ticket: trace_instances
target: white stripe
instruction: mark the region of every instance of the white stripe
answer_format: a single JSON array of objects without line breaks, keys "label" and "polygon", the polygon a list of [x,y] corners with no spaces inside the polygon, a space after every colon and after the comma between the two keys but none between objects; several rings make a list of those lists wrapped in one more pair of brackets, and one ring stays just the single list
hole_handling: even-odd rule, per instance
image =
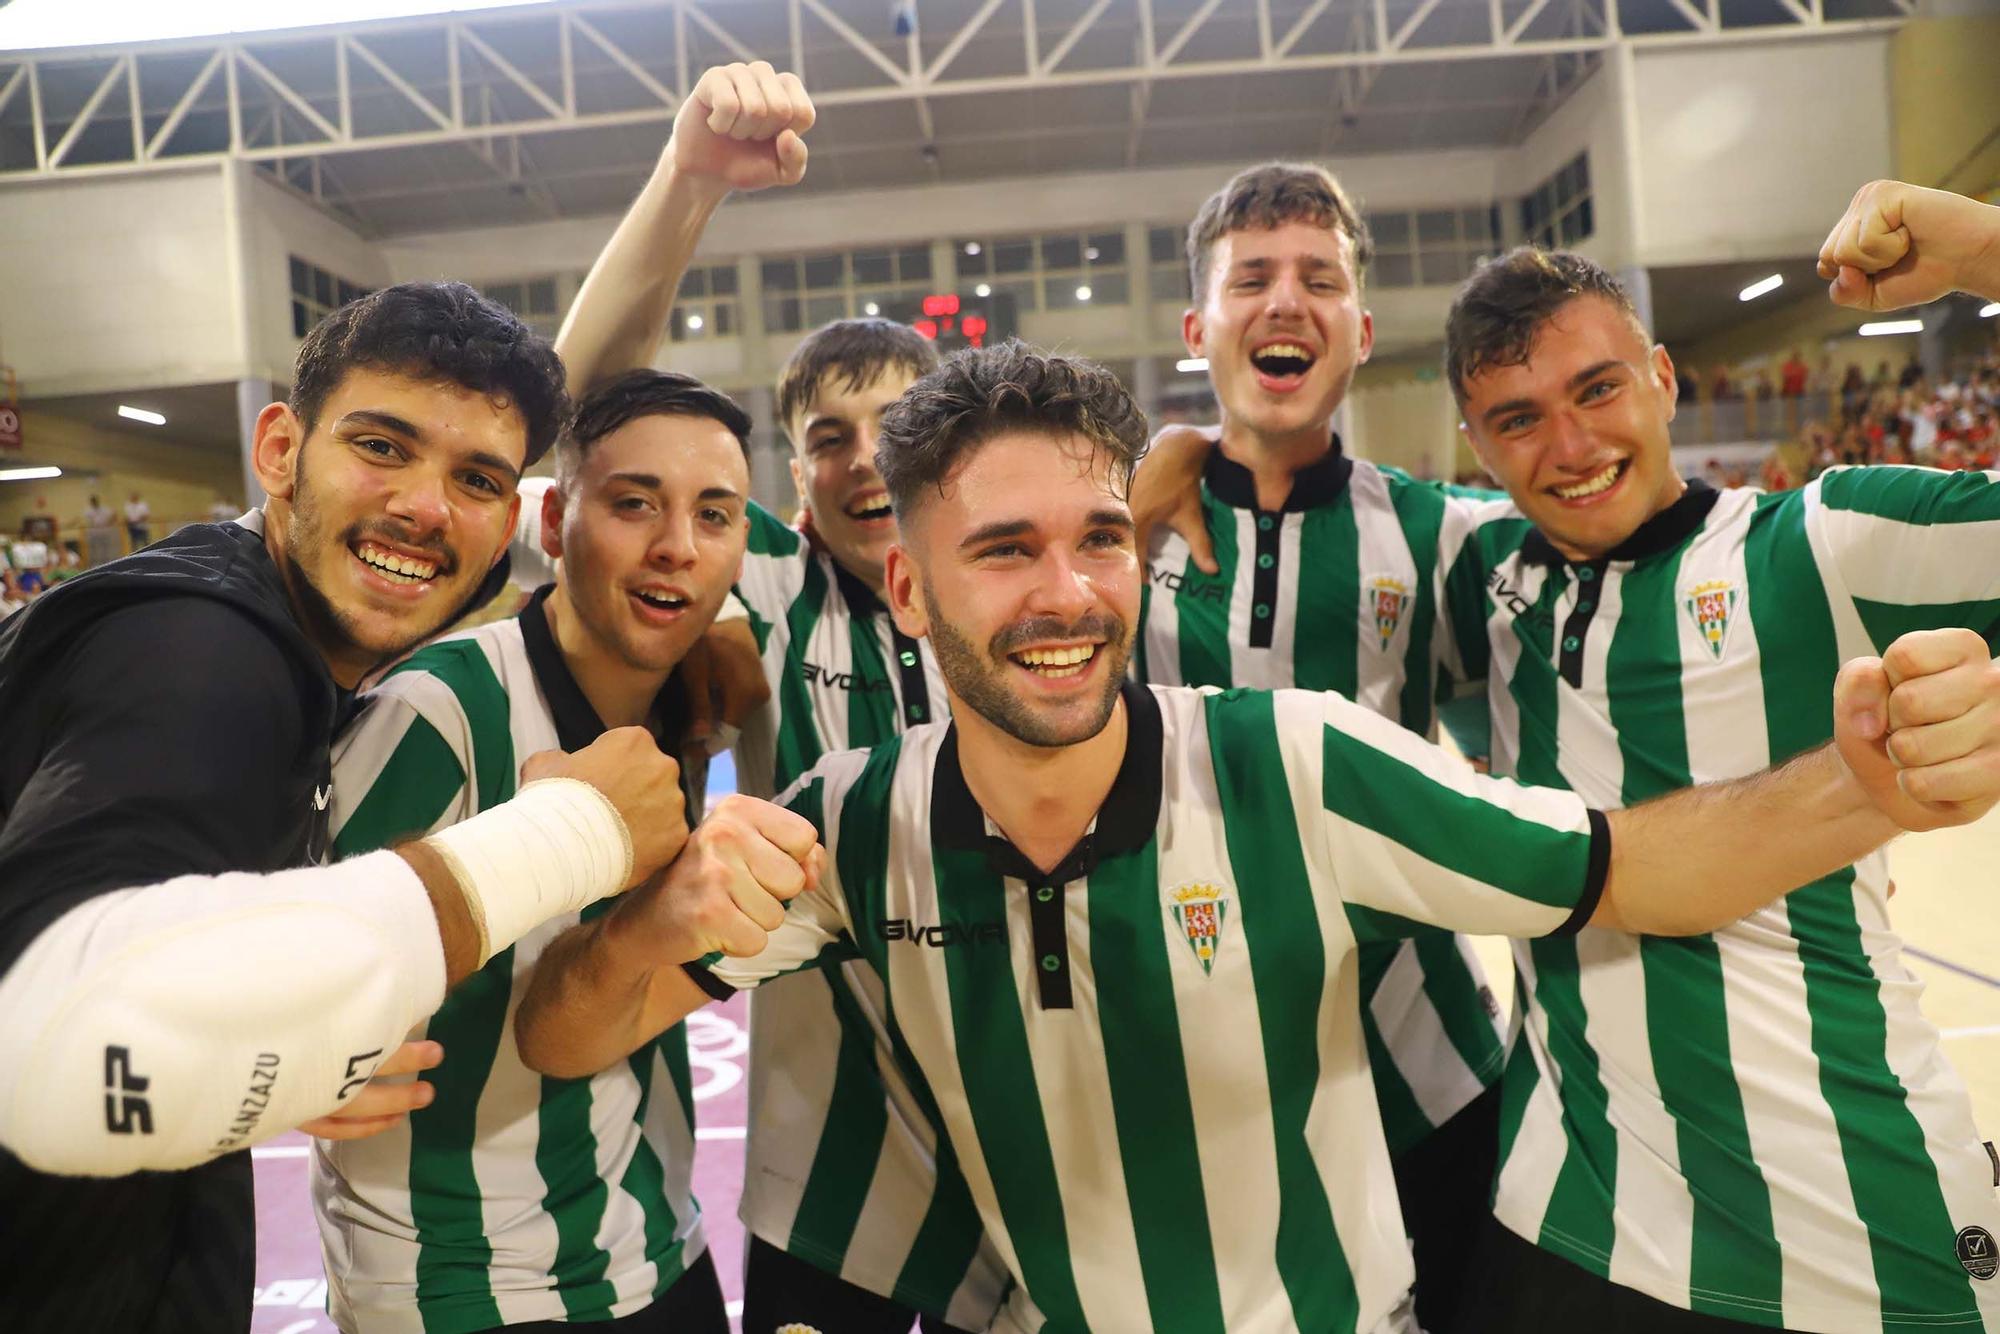
[{"label": "white stripe", "polygon": [[1829,512],[1820,499],[1820,480],[1816,479],[1803,489],[1800,502],[1806,507],[1805,531],[1818,573],[1825,590],[1835,632],[1837,653],[1841,660],[1873,654],[1875,648],[1854,605],[1837,550],[1828,534]]},{"label": "white stripe", "polygon": [[[1349,485],[1356,527],[1359,586],[1356,599],[1356,701],[1390,719],[1400,717],[1399,698],[1406,678],[1406,660],[1419,591],[1415,561],[1383,475],[1373,464],[1356,461]],[[1383,646],[1375,612],[1375,591],[1370,582],[1377,579],[1395,580],[1403,592],[1402,611],[1388,644]],[[1433,653],[1438,644],[1434,634]]]},{"label": "white stripe", "polygon": [[1236,509],[1231,511],[1236,527],[1236,566],[1233,577],[1228,607],[1228,642],[1230,647],[1232,684],[1248,686],[1258,684],[1250,675],[1257,669],[1252,659],[1257,655],[1248,648],[1253,609],[1256,547],[1256,514],[1250,510]]},{"label": "white stripe", "polygon": [[[1944,516],[1931,523],[1922,518],[1902,520],[1820,504],[1819,524],[1837,558],[1850,596],[1904,607],[2000,599],[2000,519],[1953,522]],[[1999,488],[2000,473],[1946,474],[1933,469],[1905,469],[1930,481],[1969,485],[1978,477]],[[2000,489],[1990,492],[1992,506],[2000,509]],[[1864,478],[1870,483],[1887,480],[1884,474]]]},{"label": "white stripe", "polygon": [[1167,685],[1183,685],[1178,647],[1178,588],[1187,566],[1189,548],[1185,540],[1163,525],[1156,532],[1152,555],[1146,571],[1150,584],[1144,624],[1141,629],[1146,647],[1146,672],[1149,682]]},{"label": "white stripe", "polygon": [[1413,943],[1405,942],[1398,950],[1368,1004],[1382,1040],[1420,1109],[1432,1125],[1441,1125],[1483,1092],[1485,1086],[1459,1053],[1444,1028],[1437,1009],[1426,992],[1423,964]]}]

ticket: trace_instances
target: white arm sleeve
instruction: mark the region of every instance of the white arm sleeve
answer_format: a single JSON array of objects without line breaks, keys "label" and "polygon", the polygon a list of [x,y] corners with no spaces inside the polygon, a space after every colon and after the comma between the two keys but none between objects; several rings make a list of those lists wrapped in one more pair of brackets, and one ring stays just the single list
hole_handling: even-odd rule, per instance
[{"label": "white arm sleeve", "polygon": [[445,972],[435,915],[418,874],[395,853],[383,851],[332,866],[278,872],[191,876],[98,896],[64,914],[38,936],[0,981],[0,1143],[39,1171],[96,1176],[190,1167],[263,1140],[331,1111],[358,1090],[409,1029],[443,1001]]}]

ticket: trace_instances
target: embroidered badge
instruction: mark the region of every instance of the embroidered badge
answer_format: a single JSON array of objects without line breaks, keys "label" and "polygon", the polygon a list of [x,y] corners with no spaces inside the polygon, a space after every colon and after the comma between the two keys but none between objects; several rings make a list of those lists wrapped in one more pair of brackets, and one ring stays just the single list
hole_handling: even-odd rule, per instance
[{"label": "embroidered badge", "polygon": [[1372,607],[1376,632],[1379,637],[1379,649],[1388,651],[1411,601],[1410,585],[1400,578],[1387,574],[1370,576],[1363,581],[1364,598],[1367,605]]},{"label": "embroidered badge", "polygon": [[1684,604],[1704,642],[1718,661],[1723,655],[1740,594],[1735,584],[1727,580],[1711,580],[1696,584],[1685,590]]},{"label": "embroidered badge", "polygon": [[1170,890],[1169,910],[1206,973],[1211,973],[1228,907],[1228,897],[1219,886],[1203,882],[1196,882]]}]

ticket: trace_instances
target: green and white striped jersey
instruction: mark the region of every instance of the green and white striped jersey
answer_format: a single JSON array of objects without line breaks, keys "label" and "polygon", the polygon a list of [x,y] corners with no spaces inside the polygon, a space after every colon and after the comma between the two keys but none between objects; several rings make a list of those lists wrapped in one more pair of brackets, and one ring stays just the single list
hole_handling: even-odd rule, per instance
[{"label": "green and white striped jersey", "polygon": [[[939,1135],[903,1081],[889,1046],[881,982],[864,964],[831,962],[762,989],[752,1003],[746,1175],[740,1215],[753,1234],[854,1284],[969,1329],[984,1329],[1000,1301],[1006,1270],[981,1239],[977,1216]],[[773,701],[747,721],[736,749],[740,789],[754,796],[772,797],[829,752],[878,745],[948,709],[947,697],[928,645],[901,635],[875,593],[795,532],[753,504],[749,544],[737,590],[759,642]]]},{"label": "green and white striped jersey", "polygon": [[[424,1077],[436,1087],[435,1102],[379,1136],[348,1142],[314,1141],[313,1185],[334,1321],[346,1332],[448,1334],[539,1320],[602,1320],[639,1311],[668,1289],[706,1249],[699,1209],[689,1190],[694,1146],[692,1088],[684,1031],[678,1026],[589,1080],[547,1079],[521,1064],[512,1034],[513,1014],[543,948],[581,917],[570,913],[536,929],[453,990],[437,1013],[410,1035],[441,1041],[446,1059]],[[541,749],[578,749],[603,727],[559,656],[542,610],[544,590],[520,616],[442,640],[418,651],[377,686],[334,750],[334,823],[336,852],[347,856],[451,825],[512,797],[521,761]]]},{"label": "green and white striped jersey", "polygon": [[1412,734],[1336,695],[1296,691],[1221,693],[1126,684],[1127,754],[1087,839],[1045,875],[1001,837],[966,788],[951,725],[924,725],[873,751],[828,757],[787,798],[821,829],[832,867],[754,959],[710,961],[707,985],[748,986],[834,956],[859,957],[884,978],[893,1034],[924,1107],[941,1118],[987,1232],[1016,1280],[995,1330],[1151,1329],[1173,1334],[1414,1330],[1404,1303],[1413,1275],[1360,1026],[1355,946],[1436,925],[1532,935],[1572,927],[1593,909],[1610,852],[1601,818],[1570,793],[1531,790],[1473,774]]},{"label": "green and white striped jersey", "polygon": [[[1282,510],[1260,510],[1250,470],[1214,450],[1206,466],[1201,498],[1220,569],[1212,577],[1193,565],[1185,539],[1161,527],[1149,553],[1143,623],[1132,671],[1140,680],[1172,685],[1333,690],[1424,736],[1434,735],[1440,656],[1448,647],[1448,628],[1440,621],[1440,540],[1456,549],[1466,521],[1437,488],[1344,454],[1336,436],[1331,454],[1298,473]],[[1504,1062],[1497,1004],[1467,941],[1433,932],[1421,938],[1364,944],[1360,959],[1362,1021],[1392,1153],[1399,1154],[1462,1109],[1499,1078]]]},{"label": "green and white striped jersey", "polygon": [[[1526,1027],[1506,1070],[1497,1214],[1515,1232],[1591,1271],[1675,1305],[1750,1323],[1833,1334],[1940,1328],[2000,1330],[1995,1163],[1981,1143],[1965,1090],[1942,1054],[1887,914],[1885,862],[1879,853],[1709,936],[1665,940],[1601,930],[1515,947]],[[1537,784],[1569,786],[1597,807],[1618,808],[1688,784],[1746,775],[1830,738],[1832,681],[1843,659],[1878,652],[1907,629],[1957,625],[2000,634],[2000,475],[1870,467],[1830,472],[1800,492],[1715,491],[1697,484],[1605,561],[1568,563],[1505,501],[1485,506],[1453,572],[1450,596],[1468,666],[1487,676],[1495,770]]]}]

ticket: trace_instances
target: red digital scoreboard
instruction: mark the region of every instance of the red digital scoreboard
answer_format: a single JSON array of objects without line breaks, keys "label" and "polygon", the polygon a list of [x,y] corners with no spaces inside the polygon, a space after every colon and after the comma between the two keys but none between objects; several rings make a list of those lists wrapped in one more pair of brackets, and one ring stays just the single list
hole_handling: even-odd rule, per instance
[{"label": "red digital scoreboard", "polygon": [[1015,300],[1009,293],[982,297],[947,293],[889,302],[884,311],[888,317],[907,324],[937,344],[940,353],[947,354],[961,349],[991,346],[1016,335]]}]

